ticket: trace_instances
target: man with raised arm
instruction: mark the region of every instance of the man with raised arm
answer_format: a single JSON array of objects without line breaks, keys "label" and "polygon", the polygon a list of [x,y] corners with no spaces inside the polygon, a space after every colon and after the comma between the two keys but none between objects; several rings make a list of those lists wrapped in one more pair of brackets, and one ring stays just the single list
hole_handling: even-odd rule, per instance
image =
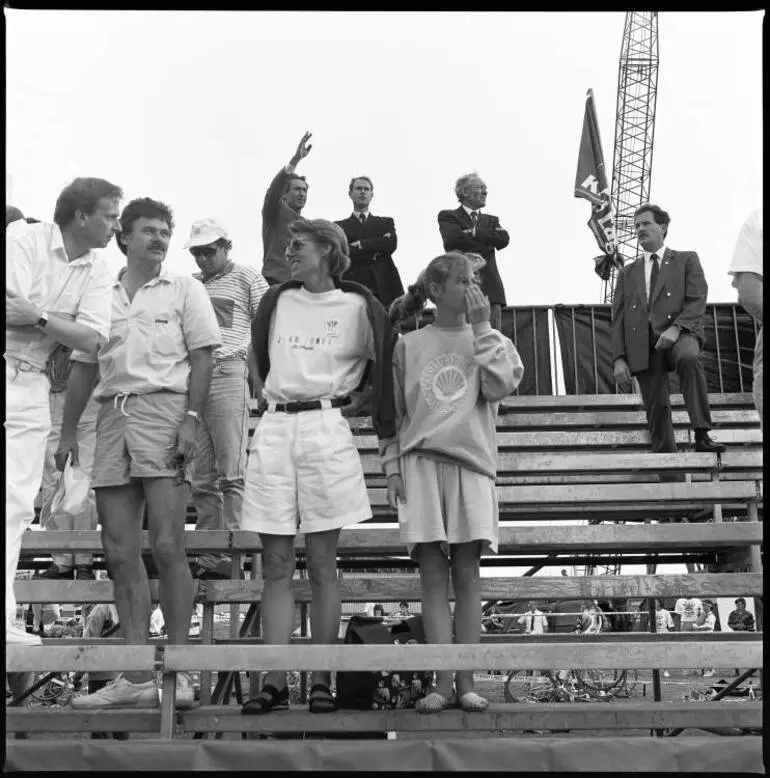
[{"label": "man with raised arm", "polygon": [[40,644],[39,637],[30,635],[16,619],[14,584],[24,532],[34,519],[34,503],[42,478],[47,439],[50,431],[49,381],[45,371],[48,359],[58,344],[84,350],[95,350],[108,336],[110,328],[109,288],[113,280],[109,265],[93,251],[105,247],[119,229],[118,215],[122,189],[105,180],[97,178],[77,178],[62,191],[56,202],[53,223],[28,224],[6,232],[6,447],[5,451],[6,473],[6,643]]},{"label": "man with raised arm", "polygon": [[275,285],[291,279],[291,273],[285,255],[285,250],[290,238],[288,228],[292,222],[303,219],[301,212],[307,201],[308,184],[305,177],[295,174],[296,167],[301,160],[308,155],[313,145],[308,143],[313,134],[306,132],[300,141],[294,154],[287,165],[280,169],[267,190],[262,210],[262,231],[264,255],[262,274],[269,285]]},{"label": "man with raised arm", "polygon": [[[159,579],[160,600],[171,644],[186,644],[193,607],[193,583],[185,552],[185,519],[191,464],[195,453],[198,428],[206,403],[212,371],[212,352],[221,342],[214,309],[203,285],[191,276],[173,276],[163,268],[173,228],[172,210],[162,202],[144,198],[131,201],[122,212],[120,247],[126,257],[126,265],[105,296],[112,304],[112,325],[105,346],[73,352],[57,465],[61,467],[77,446],[76,425],[90,394],[97,371],[100,378],[93,395],[100,401],[92,484],[95,491],[107,567],[114,584],[114,595],[123,637],[128,644],[147,644],[151,610],[150,588],[141,554],[141,532],[146,509],[151,548]],[[127,672],[93,694],[73,699],[73,707],[84,709],[107,707],[157,707],[160,699],[152,672]],[[177,677],[177,702],[182,707],[194,703],[190,677],[181,672]]]}]

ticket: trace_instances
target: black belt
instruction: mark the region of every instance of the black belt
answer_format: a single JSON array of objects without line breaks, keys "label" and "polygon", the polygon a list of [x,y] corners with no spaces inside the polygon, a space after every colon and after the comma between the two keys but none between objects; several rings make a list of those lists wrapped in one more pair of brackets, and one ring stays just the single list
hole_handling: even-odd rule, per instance
[{"label": "black belt", "polygon": [[[295,413],[306,411],[318,410],[324,407],[321,400],[314,400],[312,401],[296,401],[285,403],[276,403],[274,408],[275,412]],[[346,406],[351,404],[351,397],[344,397],[342,398],[334,398],[329,401],[332,408],[337,408]]]}]

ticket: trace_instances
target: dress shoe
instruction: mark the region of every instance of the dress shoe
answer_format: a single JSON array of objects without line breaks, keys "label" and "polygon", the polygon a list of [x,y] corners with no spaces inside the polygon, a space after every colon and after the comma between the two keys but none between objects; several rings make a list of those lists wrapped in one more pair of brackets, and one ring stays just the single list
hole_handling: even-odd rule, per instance
[{"label": "dress shoe", "polygon": [[75,572],[73,568],[65,569],[60,567],[55,563],[54,563],[34,577],[41,579],[67,579],[74,580]]},{"label": "dress shoe", "polygon": [[80,565],[76,567],[76,576],[77,580],[88,580],[95,581],[95,575],[93,570],[90,566],[84,565]]},{"label": "dress shoe", "polygon": [[703,430],[695,430],[695,451],[705,453],[723,453],[726,449],[725,445],[710,438],[707,431]]}]

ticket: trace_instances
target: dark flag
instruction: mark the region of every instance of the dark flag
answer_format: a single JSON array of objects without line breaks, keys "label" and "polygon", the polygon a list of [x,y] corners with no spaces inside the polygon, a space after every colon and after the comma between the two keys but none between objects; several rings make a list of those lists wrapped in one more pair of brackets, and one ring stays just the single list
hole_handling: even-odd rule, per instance
[{"label": "dark flag", "polygon": [[594,258],[596,272],[604,281],[609,278],[613,266],[622,267],[623,261],[618,251],[614,225],[614,216],[601,145],[592,89],[587,91],[584,118],[575,183],[574,196],[586,199],[591,203],[592,211],[588,224],[603,254]]}]

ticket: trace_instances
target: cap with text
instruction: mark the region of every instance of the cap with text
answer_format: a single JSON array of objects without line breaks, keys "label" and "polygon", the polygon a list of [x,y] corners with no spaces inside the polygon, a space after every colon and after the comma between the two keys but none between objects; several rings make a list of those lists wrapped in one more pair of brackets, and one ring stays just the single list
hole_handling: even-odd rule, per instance
[{"label": "cap with text", "polygon": [[194,222],[191,229],[190,238],[183,248],[188,249],[213,243],[220,239],[228,239],[227,229],[223,223],[215,219],[202,219]]}]

